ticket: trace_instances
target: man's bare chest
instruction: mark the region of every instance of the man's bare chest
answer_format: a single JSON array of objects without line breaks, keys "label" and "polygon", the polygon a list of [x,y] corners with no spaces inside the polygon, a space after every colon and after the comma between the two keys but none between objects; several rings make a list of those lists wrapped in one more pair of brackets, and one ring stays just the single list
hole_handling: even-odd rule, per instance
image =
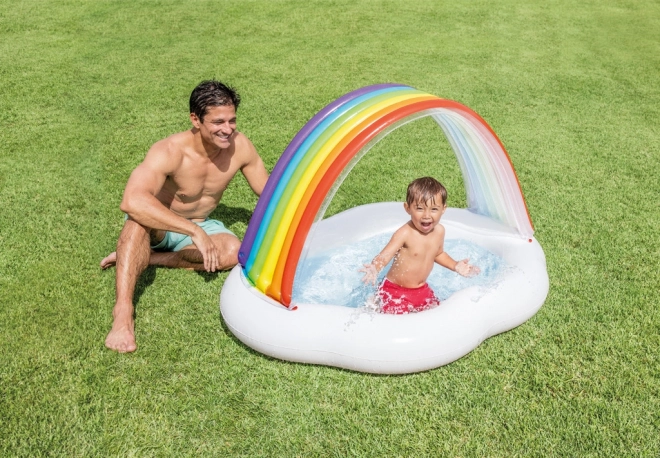
[{"label": "man's bare chest", "polygon": [[219,199],[233,177],[237,171],[235,167],[230,163],[222,167],[208,160],[208,163],[201,165],[182,167],[173,174],[168,177],[166,185],[174,195],[176,199],[182,202],[192,202],[198,200],[203,197],[207,196]]}]

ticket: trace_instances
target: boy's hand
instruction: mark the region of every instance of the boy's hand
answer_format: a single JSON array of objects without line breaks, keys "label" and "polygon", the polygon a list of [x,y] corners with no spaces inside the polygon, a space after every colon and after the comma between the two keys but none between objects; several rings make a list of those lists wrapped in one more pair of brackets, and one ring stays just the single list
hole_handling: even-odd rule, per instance
[{"label": "boy's hand", "polygon": [[366,273],[362,279],[362,283],[371,283],[375,286],[378,274],[378,270],[374,264],[364,264],[364,267],[358,270],[360,272]]},{"label": "boy's hand", "polygon": [[469,263],[469,259],[463,259],[456,264],[455,269],[456,272],[465,277],[472,277],[477,275],[480,273],[480,269],[478,266],[470,265]]}]

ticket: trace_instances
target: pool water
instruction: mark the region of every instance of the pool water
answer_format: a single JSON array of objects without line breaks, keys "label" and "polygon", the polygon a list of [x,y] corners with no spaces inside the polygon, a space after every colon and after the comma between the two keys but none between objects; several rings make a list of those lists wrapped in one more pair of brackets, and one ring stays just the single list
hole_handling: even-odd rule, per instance
[{"label": "pool water", "polygon": [[[371,261],[389,241],[392,234],[381,234],[371,238],[329,250],[313,257],[309,256],[297,269],[291,302],[296,303],[339,305],[350,307],[373,306],[373,297],[376,291],[376,286],[363,284],[361,280],[364,274],[358,270]],[[462,239],[446,239],[445,250],[454,260],[469,258],[471,263],[480,267],[482,273],[469,279],[436,264],[428,279],[428,283],[442,302],[458,291],[471,286],[478,286],[485,291],[496,285],[507,266],[503,259],[475,243]],[[389,265],[381,271],[377,284],[381,282],[389,269]]]}]

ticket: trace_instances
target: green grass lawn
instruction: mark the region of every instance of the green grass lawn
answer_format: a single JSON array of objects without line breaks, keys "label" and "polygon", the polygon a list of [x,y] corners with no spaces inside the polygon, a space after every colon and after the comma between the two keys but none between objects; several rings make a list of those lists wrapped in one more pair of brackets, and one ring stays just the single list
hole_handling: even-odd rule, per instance
[{"label": "green grass lawn", "polygon": [[[440,0],[215,1],[27,0],[0,3],[0,455],[5,456],[475,456],[660,456],[660,179],[660,4],[653,0],[448,1]],[[97,263],[113,249],[124,218],[118,207],[126,179],[154,141],[189,127],[187,100],[197,82],[214,77],[236,86],[245,100],[239,111],[239,129],[250,137],[270,169],[293,136],[319,109],[345,93],[371,83],[398,82],[463,103],[482,115],[502,139],[516,168],[548,265],[551,292],[537,315],[522,326],[490,339],[461,360],[428,372],[404,376],[378,376],[274,360],[252,351],[234,338],[219,317],[218,298],[226,275],[149,268],[136,291],[138,352],[123,356],[104,349],[114,298],[114,271],[101,271]],[[371,150],[347,178],[328,211],[332,213],[367,202],[402,199],[410,179],[431,173],[448,185],[450,206],[465,206],[465,194],[457,163],[440,130],[427,118],[401,128]],[[242,237],[256,200],[242,176],[232,183],[215,215]]]}]

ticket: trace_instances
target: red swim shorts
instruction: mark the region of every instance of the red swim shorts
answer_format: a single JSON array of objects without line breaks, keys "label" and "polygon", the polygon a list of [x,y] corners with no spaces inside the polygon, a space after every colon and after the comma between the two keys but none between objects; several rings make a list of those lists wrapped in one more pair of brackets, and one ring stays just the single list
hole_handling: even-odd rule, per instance
[{"label": "red swim shorts", "polygon": [[380,286],[377,293],[380,300],[382,313],[393,314],[401,314],[413,312],[418,312],[440,304],[441,303],[427,283],[417,288],[408,288],[400,286],[390,281],[386,278]]}]

